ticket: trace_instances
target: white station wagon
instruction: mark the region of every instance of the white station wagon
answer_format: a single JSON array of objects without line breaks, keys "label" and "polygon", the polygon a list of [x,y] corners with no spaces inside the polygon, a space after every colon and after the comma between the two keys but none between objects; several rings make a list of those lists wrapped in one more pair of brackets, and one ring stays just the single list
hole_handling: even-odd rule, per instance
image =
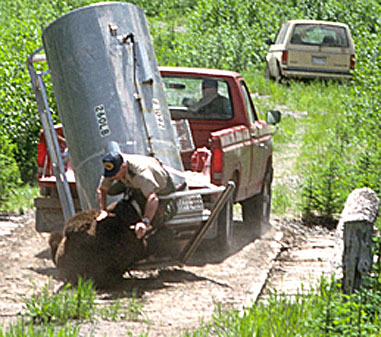
[{"label": "white station wagon", "polygon": [[267,77],[278,81],[284,78],[352,78],[351,72],[354,68],[355,58],[354,46],[350,31],[347,25],[342,23],[310,20],[290,20],[282,25],[274,41],[269,40],[265,41],[270,45],[270,49],[266,57],[266,68],[265,72]]}]

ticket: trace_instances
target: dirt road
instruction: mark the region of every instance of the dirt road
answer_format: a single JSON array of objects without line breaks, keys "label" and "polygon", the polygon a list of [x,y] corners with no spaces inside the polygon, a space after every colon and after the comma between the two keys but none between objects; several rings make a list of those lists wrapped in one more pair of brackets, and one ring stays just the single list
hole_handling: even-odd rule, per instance
[{"label": "dirt road", "polygon": [[[241,310],[245,307],[253,305],[258,298],[265,296],[271,286],[280,291],[296,292],[303,280],[306,289],[320,277],[320,271],[330,272],[329,257],[333,247],[332,234],[318,228],[307,228],[291,216],[280,217],[272,216],[271,225],[265,236],[254,241],[247,237],[239,212],[235,216],[235,229],[234,250],[222,254],[215,249],[201,246],[188,265],[157,270],[132,273],[132,277],[128,276],[118,289],[98,293],[97,302],[99,306],[105,306],[115,303],[116,299],[127,302],[134,291],[143,303],[142,311],[144,320],[134,321],[123,319],[111,322],[98,317],[92,322],[81,324],[81,335],[104,336],[121,336],[132,330],[133,336],[148,332],[149,337],[164,336],[180,336],[182,331],[197,328],[201,321],[209,321],[218,303],[224,309],[235,308]],[[34,226],[34,215],[31,211],[26,216],[0,220],[0,325],[15,322],[25,309],[23,299],[37,293],[50,281],[51,288],[57,290],[64,284],[58,278],[48,250],[48,235],[35,232]],[[298,177],[291,175],[298,150],[295,146],[286,146],[274,154],[275,173],[274,184],[286,184],[290,191],[297,191]]]},{"label": "dirt road", "polygon": [[[309,228],[301,224],[297,216],[271,217],[271,226],[262,238],[254,241],[247,237],[243,224],[238,213],[235,217],[235,229],[234,250],[223,254],[209,247],[199,249],[188,265],[143,272],[133,272],[132,278],[127,275],[125,280],[117,289],[97,293],[97,305],[106,306],[118,300],[130,299],[134,290],[143,303],[142,312],[142,320],[134,321],[123,319],[111,322],[98,317],[92,322],[82,323],[80,330],[83,336],[106,336],[110,337],[127,335],[127,331],[132,331],[132,337],[147,332],[149,337],[164,336],[180,336],[184,330],[197,328],[201,321],[209,322],[217,303],[224,309],[235,308],[241,310],[245,307],[253,305],[257,299],[266,296],[269,289],[274,288],[279,292],[295,293],[303,281],[305,290],[318,279],[323,272],[329,274],[332,270],[330,258],[334,249],[334,236],[329,231],[319,228]],[[37,233],[34,228],[34,214],[31,212],[22,217],[0,220],[0,325],[14,323],[24,310],[23,298],[38,292],[50,281],[50,287],[57,291],[63,284],[57,277],[57,273],[50,258],[47,234]],[[274,154],[275,174],[273,185],[282,184],[287,186],[291,199],[298,189],[298,177],[292,174],[299,148],[291,144],[285,144]]]},{"label": "dirt road", "polygon": [[[308,235],[316,235],[316,230],[308,229],[291,219],[273,217],[271,228],[264,237],[252,243],[245,233],[242,222],[236,218],[235,249],[222,256],[209,249],[200,249],[187,266],[173,267],[154,271],[134,272],[132,278],[127,276],[124,283],[116,289],[98,293],[97,299],[98,305],[108,305],[117,299],[131,297],[132,292],[136,291],[138,296],[143,302],[143,320],[135,322],[126,320],[111,322],[97,318],[94,322],[81,324],[81,334],[97,336],[120,336],[122,331],[133,331],[134,337],[149,330],[149,336],[180,336],[182,330],[198,328],[201,321],[209,321],[218,302],[224,309],[235,308],[240,309],[252,305],[261,293],[265,293],[269,282],[268,275],[280,275],[277,268],[282,251],[290,253],[295,247],[301,247],[301,243],[308,241]],[[11,231],[0,236],[1,257],[0,262],[0,324],[14,323],[24,310],[23,298],[28,297],[37,292],[51,279],[51,288],[58,289],[62,286],[50,257],[47,241],[47,235],[35,232],[33,212],[21,217],[2,222],[10,225]],[[321,231],[322,235],[330,235]]]}]

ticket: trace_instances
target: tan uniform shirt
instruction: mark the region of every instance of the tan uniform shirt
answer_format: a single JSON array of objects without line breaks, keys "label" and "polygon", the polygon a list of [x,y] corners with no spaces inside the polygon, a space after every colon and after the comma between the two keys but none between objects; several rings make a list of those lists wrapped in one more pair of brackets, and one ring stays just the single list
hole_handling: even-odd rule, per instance
[{"label": "tan uniform shirt", "polygon": [[[153,191],[159,194],[167,187],[167,173],[159,162],[155,158],[142,155],[122,154],[124,162],[127,164],[127,168],[126,175],[121,180],[122,183],[128,187],[140,189],[146,198]],[[100,182],[100,186],[109,188],[115,180],[108,178],[102,176]]]}]

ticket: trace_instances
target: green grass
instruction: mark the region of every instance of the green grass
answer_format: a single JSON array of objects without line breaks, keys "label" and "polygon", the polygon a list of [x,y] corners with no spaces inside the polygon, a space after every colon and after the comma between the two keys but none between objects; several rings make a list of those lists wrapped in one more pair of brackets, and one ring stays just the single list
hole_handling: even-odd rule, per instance
[{"label": "green grass", "polygon": [[184,333],[184,337],[216,336],[221,337],[278,337],[362,336],[378,337],[381,331],[380,319],[381,310],[379,305],[381,297],[379,293],[374,292],[370,293],[365,290],[350,296],[343,295],[339,284],[333,279],[329,281],[322,278],[320,284],[304,293],[302,285],[299,292],[294,296],[289,296],[281,293],[271,292],[266,299],[254,304],[243,311],[233,310],[226,311],[222,310],[220,305],[217,305],[211,322],[204,324],[198,330]]},{"label": "green grass", "polygon": [[[66,284],[60,291],[54,292],[49,281],[42,290],[36,293],[29,298],[24,298],[25,312],[21,318],[14,324],[6,328],[0,327],[0,337],[38,337],[53,336],[72,337],[80,335],[80,327],[81,323],[92,321],[100,318],[104,320],[115,321],[127,320],[130,321],[138,321],[144,323],[149,324],[148,320],[144,319],[143,310],[143,302],[133,294],[131,298],[122,299],[118,299],[109,304],[100,304],[96,302],[96,291],[93,282],[90,280],[84,281],[80,279],[77,285]],[[149,335],[144,333],[139,336],[142,337]]]},{"label": "green grass", "polygon": [[8,200],[0,204],[0,213],[8,213],[6,214],[12,213],[23,214],[26,210],[34,208],[34,198],[39,195],[39,188],[34,186],[24,185],[13,189],[10,196]]},{"label": "green grass", "polygon": [[79,331],[79,326],[74,326],[69,323],[65,324],[63,327],[59,326],[55,326],[45,325],[46,326],[31,325],[27,324],[23,319],[19,319],[17,323],[11,326],[7,330],[0,328],[0,337],[54,337],[52,336],[61,337],[75,337],[80,336]]},{"label": "green grass", "polygon": [[[371,284],[371,288],[364,289],[351,295],[344,295],[341,290],[341,286],[333,278],[329,280],[322,278],[317,286],[310,289],[303,289],[302,284],[299,292],[292,297],[282,293],[271,292],[264,299],[241,311],[237,310],[223,310],[221,304],[216,303],[214,313],[210,322],[203,322],[196,330],[183,332],[182,337],[205,337],[209,336],[226,337],[278,337],[358,336],[377,337],[381,331],[381,292],[380,281],[375,278],[367,280],[367,284]],[[26,300],[26,312],[17,322],[6,329],[0,327],[0,337],[34,337],[51,336],[72,337],[81,335],[81,323],[101,318],[107,320],[118,321],[127,319],[135,321],[136,315],[141,316],[142,305],[134,296],[128,301],[115,300],[106,311],[105,306],[99,307],[95,300],[95,290],[91,281],[79,282],[77,287],[67,286],[57,293],[52,292],[48,283],[42,291]],[[126,305],[132,307],[133,317],[124,316]],[[149,337],[149,330],[138,336],[143,337]],[[127,331],[126,336],[134,336],[133,332]]]},{"label": "green grass", "polygon": [[288,174],[296,175],[301,178],[301,184],[296,192],[282,182],[277,186],[275,180],[273,187],[273,210],[278,214],[285,212],[299,213],[310,206],[313,208],[308,199],[309,184],[313,182],[313,188],[322,183],[322,190],[318,192],[322,195],[321,200],[316,201],[316,205],[324,212],[329,213],[338,208],[341,200],[334,195],[329,195],[329,184],[333,184],[336,192],[331,192],[337,194],[340,189],[336,175],[336,168],[327,164],[323,176],[328,177],[326,182],[322,179],[321,172],[315,174],[315,170],[322,168],[321,161],[325,160],[334,164],[337,160],[337,152],[328,150],[330,142],[335,143],[337,136],[337,132],[344,114],[346,101],[351,97],[350,82],[332,81],[289,81],[286,85],[264,80],[263,72],[258,71],[244,74],[246,80],[251,91],[261,95],[255,97],[255,102],[260,118],[264,119],[266,111],[274,109],[282,110],[282,120],[279,126],[279,130],[274,138],[274,152],[279,156],[283,156],[289,170]]},{"label": "green grass", "polygon": [[26,311],[26,319],[30,322],[37,324],[51,323],[58,324],[63,324],[69,320],[89,320],[93,314],[95,306],[95,297],[96,293],[92,281],[86,281],[84,282],[80,279],[76,287],[72,287],[71,284],[66,284],[64,288],[59,292],[55,294],[50,287],[49,283],[43,288],[41,292],[34,295],[31,298],[25,299]]},{"label": "green grass", "polygon": [[99,308],[98,312],[101,318],[105,320],[116,321],[123,320],[134,321],[138,321],[148,323],[150,322],[144,318],[143,311],[143,302],[136,297],[135,293],[133,293],[132,297],[123,300],[119,299],[115,300],[111,304],[103,306]]},{"label": "green grass", "polygon": [[271,214],[283,215],[289,213],[293,214],[295,211],[294,207],[296,200],[295,198],[297,197],[290,189],[286,184],[274,184],[272,188],[272,207]]}]

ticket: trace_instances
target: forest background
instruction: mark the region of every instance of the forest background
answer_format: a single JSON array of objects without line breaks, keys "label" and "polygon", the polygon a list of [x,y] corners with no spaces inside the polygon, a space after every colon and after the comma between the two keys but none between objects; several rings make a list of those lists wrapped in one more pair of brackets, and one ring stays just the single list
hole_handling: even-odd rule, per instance
[{"label": "forest background", "polygon": [[[277,85],[260,85],[264,73],[265,57],[268,47],[265,41],[269,38],[274,38],[281,23],[290,19],[316,19],[342,22],[348,24],[352,32],[356,49],[356,66],[351,83],[329,82],[320,83],[317,90],[332,90],[332,96],[336,93],[335,88],[342,85],[336,115],[322,131],[304,140],[303,148],[306,155],[300,168],[303,179],[301,183],[302,202],[301,207],[304,212],[332,216],[339,213],[350,191],[357,187],[369,187],[381,195],[380,169],[381,165],[380,91],[381,85],[381,16],[381,6],[379,0],[289,0],[269,2],[254,0],[131,0],[145,11],[159,65],[208,67],[233,70],[243,73],[248,79],[250,89],[261,94],[275,94],[280,90],[288,90]],[[35,186],[37,149],[41,125],[26,65],[27,56],[41,45],[41,33],[48,24],[68,11],[96,2],[83,0],[0,0],[0,209],[6,209],[7,202],[16,196],[18,190],[24,186]]]}]

